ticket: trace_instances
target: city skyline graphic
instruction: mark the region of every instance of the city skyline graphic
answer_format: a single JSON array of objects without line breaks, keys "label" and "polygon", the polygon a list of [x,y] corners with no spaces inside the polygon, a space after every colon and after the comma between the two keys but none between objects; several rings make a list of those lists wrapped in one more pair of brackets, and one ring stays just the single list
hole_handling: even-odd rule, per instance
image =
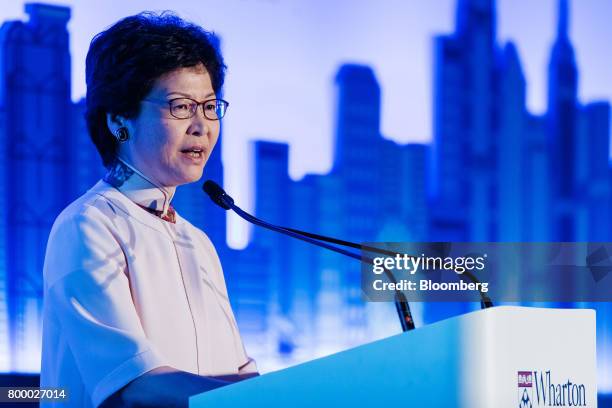
[{"label": "city skyline graphic", "polygon": [[[289,175],[290,144],[260,140],[249,144],[254,214],[269,222],[358,242],[429,241],[483,242],[612,241],[612,170],[610,166],[610,105],[607,100],[579,101],[579,72],[569,30],[571,19],[568,0],[559,0],[556,37],[549,54],[547,109],[542,115],[528,112],[526,98],[527,84],[517,48],[512,42],[501,44],[496,40],[496,9],[494,0],[457,0],[455,31],[434,38],[432,142],[400,144],[383,137],[381,130],[381,87],[374,67],[347,62],[338,67],[334,81],[334,144],[332,169],[326,174],[308,174],[296,182]],[[71,102],[71,65],[67,25],[71,17],[70,8],[37,3],[26,5],[28,20],[5,22],[0,30],[0,194],[9,210],[0,215],[0,371],[35,372],[39,369],[42,304],[42,268],[47,237],[54,219],[65,206],[95,184],[105,173],[83,121],[84,101]],[[400,332],[393,304],[373,304],[362,301],[360,264],[265,230],[253,230],[247,248],[234,249],[227,245],[227,214],[204,197],[200,182],[179,187],[173,203],[181,215],[211,236],[221,258],[232,303],[248,350],[266,372]],[[599,390],[612,392],[612,305],[603,303],[590,305],[598,310]],[[416,304],[411,305],[418,324],[426,324],[476,309],[479,305],[454,303]],[[222,161],[222,142],[231,135],[225,131],[207,164],[204,177],[223,185],[228,164]]]}]

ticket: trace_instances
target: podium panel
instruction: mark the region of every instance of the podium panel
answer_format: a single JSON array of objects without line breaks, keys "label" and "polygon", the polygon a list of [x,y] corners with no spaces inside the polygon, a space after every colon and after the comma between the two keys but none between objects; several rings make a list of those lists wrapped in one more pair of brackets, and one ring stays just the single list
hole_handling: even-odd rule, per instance
[{"label": "podium panel", "polygon": [[352,349],[195,396],[190,399],[190,408],[243,406],[248,407],[375,407],[394,406],[417,407],[468,407],[473,408],[569,406],[597,407],[595,333],[595,311],[582,309],[554,309],[501,306],[459,316]]}]

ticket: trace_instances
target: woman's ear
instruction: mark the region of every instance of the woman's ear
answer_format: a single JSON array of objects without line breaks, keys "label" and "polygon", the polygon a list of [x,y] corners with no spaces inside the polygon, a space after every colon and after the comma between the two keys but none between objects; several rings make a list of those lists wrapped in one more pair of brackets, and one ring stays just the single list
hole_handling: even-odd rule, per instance
[{"label": "woman's ear", "polygon": [[129,127],[128,120],[121,116],[116,114],[106,113],[106,123],[109,130],[115,136],[120,128],[126,128],[128,132],[130,131]]},{"label": "woman's ear", "polygon": [[117,115],[109,114],[107,112],[106,116],[107,122],[107,126],[109,130],[112,134],[116,141],[123,145],[126,142],[130,139],[130,132],[129,128],[128,121],[121,117]]}]

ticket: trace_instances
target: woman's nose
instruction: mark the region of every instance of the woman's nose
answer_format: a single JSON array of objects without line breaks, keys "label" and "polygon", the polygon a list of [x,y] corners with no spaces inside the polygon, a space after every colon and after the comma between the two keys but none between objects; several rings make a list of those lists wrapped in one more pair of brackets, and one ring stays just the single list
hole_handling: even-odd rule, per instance
[{"label": "woman's nose", "polygon": [[202,136],[207,134],[210,130],[210,124],[208,119],[204,116],[203,107],[199,106],[195,113],[195,115],[191,118],[190,131],[189,133],[198,136]]}]

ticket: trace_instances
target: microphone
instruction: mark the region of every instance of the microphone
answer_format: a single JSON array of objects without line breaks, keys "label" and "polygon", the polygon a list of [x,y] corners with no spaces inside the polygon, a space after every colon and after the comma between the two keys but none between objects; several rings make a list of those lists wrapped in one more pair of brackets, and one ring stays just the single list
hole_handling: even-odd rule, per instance
[{"label": "microphone", "polygon": [[234,203],[234,201],[218,184],[211,180],[207,180],[203,185],[203,189],[214,203],[226,210],[230,209]]},{"label": "microphone", "polygon": [[[234,200],[217,184],[211,180],[207,180],[203,186],[203,190],[211,199],[216,204],[226,210],[230,209],[237,213],[239,216],[249,222],[262,227],[312,244],[344,255],[373,265],[373,260],[331,245],[318,241],[315,239],[287,229],[273,225],[257,218],[246,212],[234,204]],[[404,294],[399,291],[395,291],[395,301],[394,301],[403,332],[413,330],[415,326],[407,300]],[[384,267],[384,273],[391,282],[397,283],[393,275]]]},{"label": "microphone", "polygon": [[[316,240],[357,249],[361,251],[365,251],[387,256],[394,257],[397,255],[403,256],[403,254],[373,247],[362,245],[348,241],[307,232],[296,229],[285,227],[273,226],[287,232],[296,234]],[[213,201],[226,210],[233,209],[244,219],[258,225],[254,220],[260,222],[264,222],[245,212],[234,205],[234,200],[217,184],[211,180],[207,180],[204,184],[203,189]],[[495,306],[492,301],[484,292],[479,291],[481,302],[480,300],[481,310]],[[476,276],[469,271],[465,271],[461,274],[467,277],[471,282],[479,284],[480,282]],[[386,277],[389,277],[391,282],[396,283],[396,281],[392,275],[385,270]],[[242,216],[240,212],[244,213],[247,217]],[[358,258],[367,262],[367,258],[362,259]],[[237,207],[239,211],[236,211]]]}]

